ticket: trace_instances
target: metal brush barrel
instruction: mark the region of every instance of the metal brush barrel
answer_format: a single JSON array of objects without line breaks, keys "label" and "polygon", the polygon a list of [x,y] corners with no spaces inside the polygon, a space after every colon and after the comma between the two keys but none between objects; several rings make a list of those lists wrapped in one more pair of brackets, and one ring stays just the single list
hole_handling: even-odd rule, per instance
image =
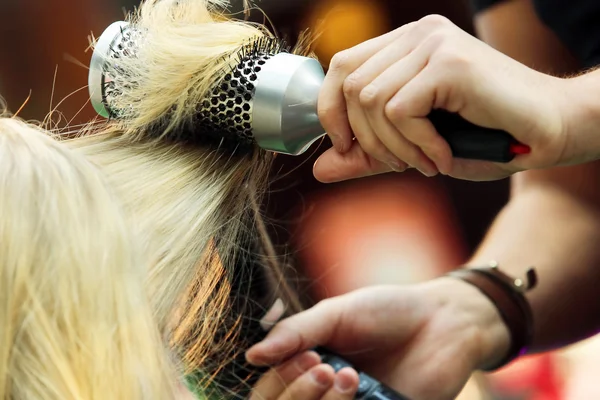
[{"label": "metal brush barrel", "polygon": [[260,73],[254,98],[253,133],[256,141],[262,148],[285,154],[298,155],[303,153],[317,140],[324,135],[325,131],[319,121],[317,113],[317,103],[319,92],[325,76],[323,68],[317,60],[290,54],[280,53],[268,60]]},{"label": "metal brush barrel", "polygon": [[[317,99],[324,76],[323,68],[316,60],[285,53],[277,40],[272,38],[262,38],[243,48],[232,70],[224,74],[223,78],[202,103],[198,105],[198,112],[193,135],[205,137],[222,146],[222,138],[242,146],[255,143],[264,149],[285,154],[298,155],[307,150],[313,142],[325,134],[317,116]],[[125,22],[116,22],[109,26],[97,41],[91,61],[89,80],[89,87],[92,105],[98,114],[105,117],[116,118],[127,114],[116,106],[124,89],[135,84],[135,73],[119,67],[124,57],[135,57],[143,40],[138,30]]]}]

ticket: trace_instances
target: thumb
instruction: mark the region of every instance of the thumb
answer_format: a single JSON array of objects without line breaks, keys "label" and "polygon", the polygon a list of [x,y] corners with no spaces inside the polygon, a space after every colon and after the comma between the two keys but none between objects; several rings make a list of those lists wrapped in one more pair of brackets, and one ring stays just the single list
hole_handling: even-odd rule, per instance
[{"label": "thumb", "polygon": [[320,345],[326,345],[332,338],[341,322],[343,313],[343,305],[336,299],[330,299],[321,302],[312,308],[278,322],[264,340],[250,348],[246,353],[246,360],[251,364],[258,366],[272,365],[281,363],[296,354]]},{"label": "thumb", "polygon": [[[342,154],[332,148],[323,153],[315,163],[313,169],[313,173],[316,179],[323,183],[330,183],[369,176],[385,173],[389,172],[393,170],[390,166],[371,157],[362,149],[357,141],[354,141],[349,151]],[[407,169],[407,164],[401,165],[401,170]]]}]

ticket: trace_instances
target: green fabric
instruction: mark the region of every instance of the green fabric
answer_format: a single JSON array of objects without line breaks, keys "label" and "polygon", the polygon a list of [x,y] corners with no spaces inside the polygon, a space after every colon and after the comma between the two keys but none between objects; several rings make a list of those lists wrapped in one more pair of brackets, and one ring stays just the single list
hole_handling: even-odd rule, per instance
[{"label": "green fabric", "polygon": [[191,374],[186,377],[186,383],[187,387],[193,394],[198,400],[223,400],[224,398],[223,393],[215,387],[204,388],[205,382],[209,379],[200,370],[198,372]]}]

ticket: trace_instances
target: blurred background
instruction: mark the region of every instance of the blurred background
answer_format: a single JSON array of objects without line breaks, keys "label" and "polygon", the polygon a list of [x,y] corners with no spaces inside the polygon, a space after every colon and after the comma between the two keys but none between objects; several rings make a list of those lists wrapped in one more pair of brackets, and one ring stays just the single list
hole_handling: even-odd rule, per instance
[{"label": "blurred background", "polygon": [[[278,157],[275,174],[277,178],[266,208],[278,244],[291,245],[297,267],[309,280],[307,290],[314,301],[365,286],[386,283],[408,284],[433,278],[463,264],[481,239],[492,219],[508,199],[508,180],[484,184],[463,182],[443,177],[425,178],[415,173],[391,174],[338,184],[321,185],[312,177],[312,165],[320,153],[331,145],[327,140],[301,158]],[[42,121],[51,110],[59,109],[52,119],[61,125],[76,126],[94,117],[94,112],[88,101],[87,82],[87,66],[90,58],[89,39],[91,35],[99,36],[110,23],[121,18],[139,2],[132,0],[0,0],[0,97],[4,98],[12,112],[19,110],[19,117]],[[272,28],[291,42],[304,29],[320,27],[323,31],[314,49],[325,68],[335,53],[432,13],[444,15],[472,34],[471,15],[467,0],[257,0],[255,4],[271,19]],[[594,393],[594,374],[596,361],[600,361],[600,351],[597,341],[593,340],[564,351],[524,359],[495,374],[475,377],[462,394],[461,399],[477,400],[489,399],[518,400],[600,399],[600,393]],[[253,11],[250,18],[263,23],[264,15],[258,11]],[[232,12],[239,11],[241,0],[232,1]]]}]

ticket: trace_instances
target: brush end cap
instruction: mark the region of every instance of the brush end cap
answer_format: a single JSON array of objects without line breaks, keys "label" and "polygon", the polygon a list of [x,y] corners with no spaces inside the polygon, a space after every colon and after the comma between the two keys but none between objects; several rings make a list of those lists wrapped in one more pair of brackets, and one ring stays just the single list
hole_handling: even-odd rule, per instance
[{"label": "brush end cap", "polygon": [[123,21],[118,21],[108,26],[98,39],[95,44],[90,64],[90,68],[88,78],[88,87],[91,103],[97,113],[101,116],[107,118],[111,116],[110,111],[105,101],[105,88],[107,84],[105,73],[105,66],[110,57],[112,51],[112,47],[119,39],[122,35],[123,31],[129,24]]}]

